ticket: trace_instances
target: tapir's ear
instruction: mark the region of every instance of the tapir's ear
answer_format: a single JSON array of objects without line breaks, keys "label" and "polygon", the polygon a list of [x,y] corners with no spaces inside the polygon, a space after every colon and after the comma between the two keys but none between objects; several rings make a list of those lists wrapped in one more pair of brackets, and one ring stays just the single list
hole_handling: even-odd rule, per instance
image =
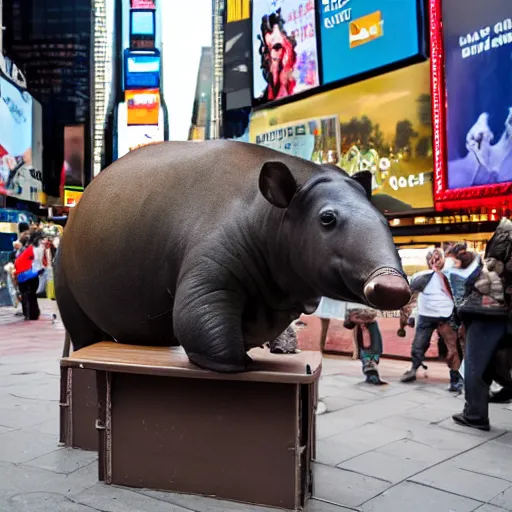
[{"label": "tapir's ear", "polygon": [[290,170],[283,162],[273,161],[264,164],[261,170],[259,180],[259,187],[262,194],[272,205],[281,208],[287,208],[298,189],[297,183]]},{"label": "tapir's ear", "polygon": [[362,185],[366,193],[368,199],[371,200],[372,194],[372,176],[371,172],[367,171],[362,171],[356,173],[352,175],[352,179],[356,180],[360,184]]}]

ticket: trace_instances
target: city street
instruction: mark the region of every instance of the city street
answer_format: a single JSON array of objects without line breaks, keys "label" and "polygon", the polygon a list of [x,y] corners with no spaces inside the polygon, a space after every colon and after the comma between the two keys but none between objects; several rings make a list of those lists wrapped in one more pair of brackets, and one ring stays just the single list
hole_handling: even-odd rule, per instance
[{"label": "city street", "polygon": [[[307,512],[340,512],[347,511],[380,512],[512,512],[512,405],[492,405],[490,417],[492,426],[491,432],[480,432],[453,425],[451,415],[462,410],[463,398],[445,392],[448,382],[448,370],[444,364],[429,361],[427,373],[411,384],[400,384],[399,377],[409,367],[406,361],[381,360],[381,376],[388,386],[372,387],[364,384],[359,361],[328,355],[324,360],[320,389],[317,432],[317,459],[314,469],[314,498],[307,506]],[[145,490],[107,486],[97,482],[96,453],[63,448],[58,445],[59,365],[64,333],[54,302],[42,300],[42,318],[36,322],[26,322],[11,308],[0,308],[0,512],[192,512],[270,511],[263,508],[218,501],[206,498]]]}]

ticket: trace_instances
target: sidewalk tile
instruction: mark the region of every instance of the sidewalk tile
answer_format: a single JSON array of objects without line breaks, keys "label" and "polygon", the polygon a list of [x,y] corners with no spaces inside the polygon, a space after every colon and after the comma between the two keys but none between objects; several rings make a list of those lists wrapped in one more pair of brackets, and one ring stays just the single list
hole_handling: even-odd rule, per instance
[{"label": "sidewalk tile", "polygon": [[497,495],[505,490],[510,486],[509,482],[496,478],[474,473],[470,471],[463,470],[453,466],[450,461],[431,468],[411,478],[411,481],[470,498],[484,502],[488,502]]},{"label": "sidewalk tile", "polygon": [[493,498],[490,503],[508,510],[512,510],[512,485],[504,491]]},{"label": "sidewalk tile", "polygon": [[449,451],[436,448],[408,439],[403,439],[376,449],[376,452],[386,454],[404,460],[410,460],[428,466],[438,463],[458,453],[456,450]]},{"label": "sidewalk tile", "polygon": [[341,506],[335,505],[314,499],[310,499],[306,505],[305,512],[353,512],[354,508],[349,509]]},{"label": "sidewalk tile", "polygon": [[443,512],[473,512],[478,506],[480,502],[431,488],[409,482],[403,482],[387,491],[381,495],[365,503],[362,507],[362,512],[432,512],[436,511]]},{"label": "sidewalk tile", "polygon": [[404,430],[403,431],[386,427],[379,423],[369,423],[364,425],[331,437],[325,440],[334,444],[339,443],[342,445],[349,446],[356,450],[361,454],[366,452],[408,437],[408,433]]},{"label": "sidewalk tile", "polygon": [[489,441],[483,445],[460,455],[450,461],[453,466],[480,474],[484,475],[491,476],[512,482],[512,448],[494,441]]},{"label": "sidewalk tile", "polygon": [[485,504],[480,507],[479,507],[473,512],[511,512],[512,509],[506,509],[492,505],[493,504]]},{"label": "sidewalk tile", "polygon": [[102,483],[97,483],[96,485],[74,496],[73,501],[93,508],[98,511],[105,512],[125,512],[129,511],[168,512],[190,512],[190,510],[162,501],[158,500],[129,489],[115,486],[108,486]]},{"label": "sidewalk tile", "polygon": [[88,488],[95,485],[98,481],[98,468],[97,463],[90,464],[68,475],[56,473],[26,466],[0,462],[0,498],[7,499],[17,495],[40,492],[67,495],[73,495],[83,491]]},{"label": "sidewalk tile", "polygon": [[97,452],[86,451],[78,449],[62,448],[37,458],[26,463],[27,466],[43,469],[59,473],[69,474],[84,466],[88,465],[97,460],[98,457]]},{"label": "sidewalk tile", "polygon": [[[98,512],[89,507],[75,503],[65,496],[57,494],[43,493],[30,493],[18,495],[12,498],[11,504],[13,512]],[[0,510],[2,510],[0,502]]]},{"label": "sidewalk tile", "polygon": [[438,422],[438,426],[454,432],[466,433],[470,432],[473,436],[491,440],[505,433],[505,430],[497,428],[493,428],[489,431],[483,431],[475,429],[469,429],[466,427],[456,424],[451,417],[439,423]]},{"label": "sidewalk tile", "polygon": [[339,468],[356,472],[365,475],[385,480],[391,483],[397,483],[419,472],[428,467],[425,463],[399,458],[375,451],[372,451],[359,456],[338,465]]},{"label": "sidewalk tile", "polygon": [[49,453],[58,449],[58,442],[57,433],[54,435],[50,435],[33,432],[26,430],[17,430],[0,435],[0,461],[15,463],[23,463]]},{"label": "sidewalk tile", "polygon": [[315,464],[314,469],[314,496],[328,501],[334,503],[350,507],[356,507],[387,489],[389,484],[380,480],[355,473],[319,464]]},{"label": "sidewalk tile", "polygon": [[438,449],[445,450],[451,453],[471,449],[485,441],[485,440],[477,436],[448,430],[435,425],[424,427],[419,427],[411,431],[410,439]]},{"label": "sidewalk tile", "polygon": [[361,449],[342,442],[334,442],[330,439],[318,440],[316,450],[316,461],[326,465],[335,466],[345,461],[361,454]]},{"label": "sidewalk tile", "polygon": [[276,508],[271,508],[229,501],[219,500],[212,498],[201,496],[159,491],[155,491],[147,489],[142,489],[137,491],[146,496],[157,499],[163,502],[178,506],[190,511],[213,512],[276,512]]}]

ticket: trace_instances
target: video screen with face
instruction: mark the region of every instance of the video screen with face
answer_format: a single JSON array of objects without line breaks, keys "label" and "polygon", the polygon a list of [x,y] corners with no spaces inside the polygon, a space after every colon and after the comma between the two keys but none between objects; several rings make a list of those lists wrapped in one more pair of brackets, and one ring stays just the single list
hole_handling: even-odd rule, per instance
[{"label": "video screen with face", "polygon": [[487,0],[483,2],[467,2],[461,10],[456,2],[444,0],[443,5],[443,29],[445,60],[445,79],[447,114],[446,133],[448,166],[447,179],[448,189],[454,189],[488,185],[512,181],[512,4],[510,0]]},{"label": "video screen with face", "polygon": [[252,32],[253,36],[253,85],[255,104],[261,104],[291,96],[319,85],[318,57],[317,52],[317,32],[314,0],[253,0]]}]

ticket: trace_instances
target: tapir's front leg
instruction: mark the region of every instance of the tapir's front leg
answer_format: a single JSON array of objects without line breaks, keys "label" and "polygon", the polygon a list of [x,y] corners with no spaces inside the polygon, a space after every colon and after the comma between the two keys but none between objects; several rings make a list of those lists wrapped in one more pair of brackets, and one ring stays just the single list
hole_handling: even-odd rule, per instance
[{"label": "tapir's front leg", "polygon": [[176,293],[173,316],[174,332],[179,342],[184,348],[191,362],[202,368],[218,372],[232,373],[245,371],[251,360],[245,351],[242,330],[242,314],[245,301],[245,293],[239,282],[223,267],[210,260],[203,260],[185,273],[180,278]]}]

